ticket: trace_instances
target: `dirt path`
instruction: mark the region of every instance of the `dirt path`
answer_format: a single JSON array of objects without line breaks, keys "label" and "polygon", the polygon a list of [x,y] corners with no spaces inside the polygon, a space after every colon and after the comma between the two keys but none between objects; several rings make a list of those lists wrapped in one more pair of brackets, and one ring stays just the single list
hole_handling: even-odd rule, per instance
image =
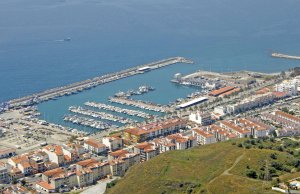
[{"label": "dirt path", "polygon": [[244,156],[246,154],[244,153],[237,158],[236,159],[234,163],[230,168],[226,169],[223,173],[216,177],[211,180],[208,184],[208,185],[212,183],[218,178],[221,176],[226,175],[231,175],[230,172],[240,161]]}]

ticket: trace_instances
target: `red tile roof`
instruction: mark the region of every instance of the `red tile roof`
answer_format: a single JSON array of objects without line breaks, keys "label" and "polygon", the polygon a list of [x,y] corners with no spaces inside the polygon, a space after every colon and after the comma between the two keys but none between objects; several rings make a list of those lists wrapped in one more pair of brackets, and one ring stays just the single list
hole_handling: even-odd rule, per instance
[{"label": "red tile roof", "polygon": [[222,88],[221,88],[217,90],[213,90],[213,91],[208,94],[214,96],[219,96],[219,95],[234,89],[236,87],[231,86],[227,86]]},{"label": "red tile roof", "polygon": [[44,175],[50,177],[48,176],[53,176],[60,173],[64,172],[64,169],[62,168],[58,168],[54,169],[47,171],[43,173]]},{"label": "red tile roof", "polygon": [[98,141],[93,139],[88,139],[85,143],[93,147],[98,148],[105,148],[106,146]]},{"label": "red tile roof", "polygon": [[292,115],[284,112],[282,111],[275,111],[275,115],[279,115],[283,117],[287,118],[291,120],[293,120],[297,122],[300,122],[300,118]]},{"label": "red tile roof", "polygon": [[47,190],[54,190],[55,188],[46,182],[44,181],[40,181],[42,182],[37,182],[36,184],[46,189]]},{"label": "red tile roof", "polygon": [[194,131],[199,135],[204,136],[202,137],[209,138],[214,137],[214,135],[204,131],[198,128],[193,128],[193,132]]}]

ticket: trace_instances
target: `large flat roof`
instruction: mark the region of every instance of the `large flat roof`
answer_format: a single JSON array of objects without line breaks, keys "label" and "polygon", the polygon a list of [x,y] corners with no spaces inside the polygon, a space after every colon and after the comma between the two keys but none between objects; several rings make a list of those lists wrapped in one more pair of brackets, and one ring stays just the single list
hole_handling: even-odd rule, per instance
[{"label": "large flat roof", "polygon": [[208,98],[206,97],[198,97],[200,98],[196,98],[192,100],[182,104],[178,105],[177,108],[185,108],[198,103],[208,100]]}]

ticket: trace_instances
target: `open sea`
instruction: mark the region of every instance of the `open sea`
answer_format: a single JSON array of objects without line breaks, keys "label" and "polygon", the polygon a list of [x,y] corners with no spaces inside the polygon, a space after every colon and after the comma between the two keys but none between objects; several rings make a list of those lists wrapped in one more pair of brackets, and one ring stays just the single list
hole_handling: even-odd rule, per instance
[{"label": "open sea", "polygon": [[[280,52],[291,55],[300,55],[300,0],[294,0],[179,0],[33,0],[0,0],[0,102],[31,94],[51,88],[68,84],[134,66],[174,56],[183,56],[196,62],[192,65],[179,64],[98,87],[80,94],[40,104],[38,109],[43,113],[42,117],[53,122],[62,123],[62,116],[68,113],[67,108],[71,105],[79,105],[88,100],[107,102],[107,97],[119,91],[133,88],[145,84],[155,87],[156,91],[139,97],[144,100],[151,100],[158,103],[167,103],[180,97],[184,97],[197,89],[173,85],[170,81],[175,73],[188,73],[200,69],[218,71],[252,70],[266,72],[276,72],[300,65],[300,61],[274,58],[270,57],[271,52]],[[63,41],[70,37],[71,41]]]}]

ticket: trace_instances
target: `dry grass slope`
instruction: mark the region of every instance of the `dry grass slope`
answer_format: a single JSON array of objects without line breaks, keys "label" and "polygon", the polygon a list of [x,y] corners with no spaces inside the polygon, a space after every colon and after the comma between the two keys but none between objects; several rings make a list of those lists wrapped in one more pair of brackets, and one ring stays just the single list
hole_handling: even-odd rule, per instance
[{"label": "dry grass slope", "polygon": [[[280,161],[288,160],[289,156],[285,153],[275,151],[255,149],[248,149],[240,148],[229,141],[220,143],[197,147],[193,149],[182,151],[174,151],[163,154],[147,162],[132,167],[120,181],[112,188],[107,191],[108,194],[133,194],[131,193],[140,194],[187,193],[249,193],[276,193],[270,190],[271,182],[264,182],[258,179],[251,179],[245,176],[245,172],[248,168],[259,169],[264,161],[269,157],[271,152],[276,152]],[[233,165],[239,157],[240,158],[235,166]],[[231,167],[232,169],[227,172]]]}]

